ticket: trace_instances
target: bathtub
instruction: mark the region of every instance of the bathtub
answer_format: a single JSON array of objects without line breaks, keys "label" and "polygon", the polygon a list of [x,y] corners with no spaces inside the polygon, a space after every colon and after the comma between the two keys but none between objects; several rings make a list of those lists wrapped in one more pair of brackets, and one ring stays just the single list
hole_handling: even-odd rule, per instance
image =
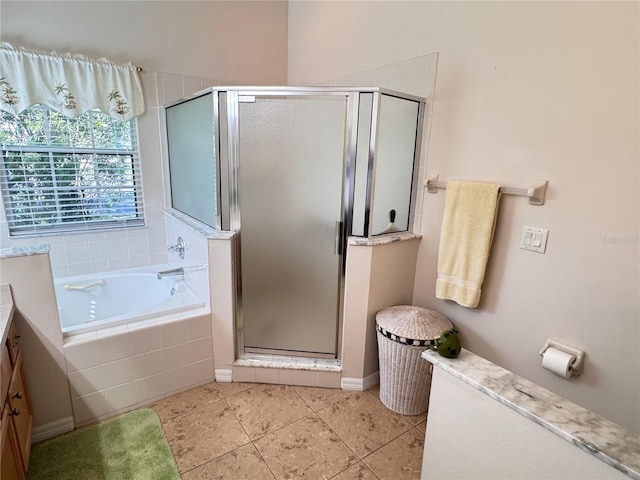
[{"label": "bathtub", "polygon": [[169,269],[167,264],[143,268],[61,278],[55,279],[54,283],[62,332],[65,337],[153,318],[198,308],[205,306],[205,302],[198,298],[186,284],[182,276],[166,276],[161,279],[157,279],[157,272]]}]

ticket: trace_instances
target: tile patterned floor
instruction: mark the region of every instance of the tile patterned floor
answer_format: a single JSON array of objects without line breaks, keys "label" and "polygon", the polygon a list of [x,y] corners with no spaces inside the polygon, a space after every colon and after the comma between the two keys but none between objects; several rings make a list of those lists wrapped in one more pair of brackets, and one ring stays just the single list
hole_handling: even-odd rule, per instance
[{"label": "tile patterned floor", "polygon": [[365,392],[352,392],[330,389],[263,384],[214,382],[162,400],[150,406],[160,417],[183,480],[264,480],[324,479],[345,480],[408,480],[420,478],[426,415],[412,416],[398,415],[384,407],[378,397],[379,391],[377,387]]}]

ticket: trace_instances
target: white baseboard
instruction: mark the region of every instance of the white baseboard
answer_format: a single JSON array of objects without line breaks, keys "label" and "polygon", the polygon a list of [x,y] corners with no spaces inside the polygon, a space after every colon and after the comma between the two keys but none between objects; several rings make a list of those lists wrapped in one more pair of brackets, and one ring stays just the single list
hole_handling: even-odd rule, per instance
[{"label": "white baseboard", "polygon": [[232,379],[233,373],[232,369],[215,369],[215,380],[218,382],[224,383],[228,383],[232,382]]},{"label": "white baseboard", "polygon": [[363,378],[357,378],[341,377],[341,389],[351,391],[365,391],[379,383],[379,372],[376,372]]},{"label": "white baseboard", "polygon": [[73,416],[71,416],[47,424],[34,427],[32,431],[32,443],[34,443],[72,431],[75,427]]}]

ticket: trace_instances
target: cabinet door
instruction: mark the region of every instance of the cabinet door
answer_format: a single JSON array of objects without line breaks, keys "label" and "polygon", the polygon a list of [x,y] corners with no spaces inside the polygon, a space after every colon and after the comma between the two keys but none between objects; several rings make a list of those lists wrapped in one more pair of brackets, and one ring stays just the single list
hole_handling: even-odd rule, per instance
[{"label": "cabinet door", "polygon": [[7,344],[12,364],[14,366],[17,362],[17,358],[20,352],[21,346],[21,337],[17,330],[16,323],[17,322],[13,321],[9,328],[7,339]]},{"label": "cabinet door", "polygon": [[1,453],[0,464],[0,478],[3,480],[23,480],[24,476],[21,463],[20,455],[18,451],[17,442],[12,424],[11,424],[9,412],[9,406],[7,401],[2,415],[0,451]]},{"label": "cabinet door", "polygon": [[1,357],[0,364],[0,405],[4,405],[5,396],[6,396],[12,375],[12,366],[11,362],[8,348],[6,344],[0,345],[0,353]]},{"label": "cabinet door", "polygon": [[9,390],[8,400],[11,409],[9,413],[14,425],[18,443],[24,471],[26,471],[28,467],[31,444],[31,437],[33,421],[33,417],[32,410],[22,371],[22,355],[19,355],[17,363],[14,367],[13,376]]}]

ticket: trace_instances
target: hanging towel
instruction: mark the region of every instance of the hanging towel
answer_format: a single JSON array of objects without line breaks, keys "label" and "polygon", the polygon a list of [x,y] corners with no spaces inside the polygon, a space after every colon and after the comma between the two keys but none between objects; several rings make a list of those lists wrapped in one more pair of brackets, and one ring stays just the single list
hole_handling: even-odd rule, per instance
[{"label": "hanging towel", "polygon": [[499,202],[499,185],[483,183],[461,182],[451,181],[447,184],[444,214],[441,233],[438,261],[438,274],[436,284],[436,298],[450,299],[465,307],[474,308],[479,304],[484,277],[492,241]]}]

